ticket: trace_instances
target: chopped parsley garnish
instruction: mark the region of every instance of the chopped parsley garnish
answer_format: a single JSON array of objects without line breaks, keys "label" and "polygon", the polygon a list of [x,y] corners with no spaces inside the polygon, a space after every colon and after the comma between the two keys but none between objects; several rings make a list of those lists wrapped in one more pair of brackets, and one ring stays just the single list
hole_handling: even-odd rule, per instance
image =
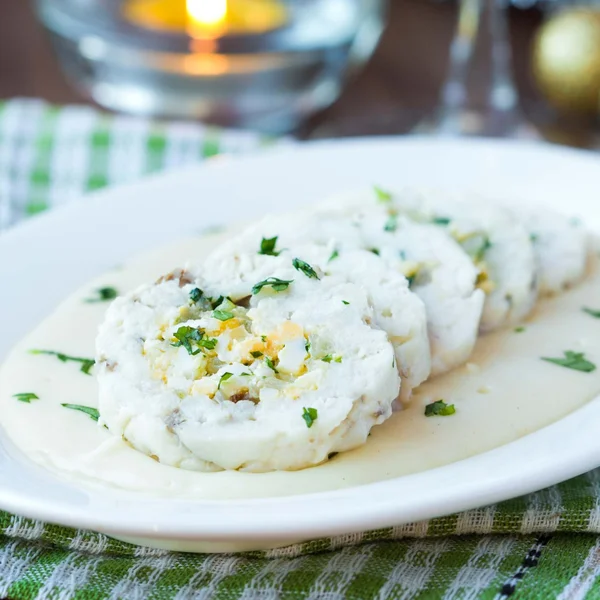
[{"label": "chopped parsley garnish", "polygon": [[342,300],[342,303],[346,305],[348,305],[351,303],[345,300]]},{"label": "chopped parsley garnish", "polygon": [[196,287],[190,291],[189,296],[190,300],[195,303],[197,302],[204,296],[204,292],[200,289]]},{"label": "chopped parsley garnish", "polygon": [[18,393],[13,395],[13,398],[16,398],[19,402],[30,403],[32,399],[33,400],[39,400],[39,397],[34,393]]},{"label": "chopped parsley garnish", "polygon": [[[200,353],[202,348],[212,350],[216,347],[217,341],[215,338],[204,338],[204,332],[200,329],[195,328],[188,326],[180,326],[173,336],[179,341],[172,343],[172,347],[179,347],[183,346],[189,354],[194,356]],[[194,344],[198,347],[196,349],[192,348]]]},{"label": "chopped parsley garnish", "polygon": [[275,250],[276,245],[278,237],[279,236],[275,236],[271,238],[262,238],[258,254],[272,256],[278,256],[281,252]]},{"label": "chopped parsley garnish", "polygon": [[199,346],[208,350],[214,350],[217,344],[218,340],[215,338],[204,338],[199,342]]},{"label": "chopped parsley garnish", "polygon": [[61,404],[61,406],[70,409],[82,412],[86,414],[93,420],[97,422],[99,419],[100,415],[99,411],[95,408],[81,405],[73,404]]},{"label": "chopped parsley garnish", "polygon": [[298,258],[293,258],[292,263],[295,269],[303,273],[309,278],[319,279],[319,278],[316,272],[309,264],[302,260]]},{"label": "chopped parsley garnish", "polygon": [[270,277],[254,285],[251,292],[255,295],[261,292],[264,287],[271,287],[275,292],[279,292],[287,289],[294,280],[284,280],[274,277]]},{"label": "chopped parsley garnish", "polygon": [[303,412],[302,417],[305,421],[308,428],[311,428],[314,423],[318,417],[318,413],[317,409],[311,408],[303,407]]},{"label": "chopped parsley garnish", "polygon": [[305,350],[308,354],[310,352],[311,344],[309,340],[306,340],[305,346]]},{"label": "chopped parsley garnish", "polygon": [[425,406],[425,411],[424,413],[426,417],[437,416],[449,416],[455,414],[456,410],[454,404],[447,404],[441,399]]},{"label": "chopped parsley garnish", "polygon": [[277,374],[279,373],[274,364],[272,360],[269,356],[265,356],[265,361],[268,367],[272,370]]},{"label": "chopped parsley garnish", "polygon": [[337,249],[334,249],[334,250],[328,260],[328,262],[330,262],[339,257],[339,253]]},{"label": "chopped parsley garnish", "polygon": [[465,235],[459,241],[463,248],[472,259],[476,263],[483,261],[485,257],[485,253],[493,246],[486,234],[481,232],[476,231]]},{"label": "chopped parsley garnish", "polygon": [[229,372],[226,372],[221,375],[217,389],[220,389],[223,382],[225,382],[230,379],[234,376],[234,374]]},{"label": "chopped parsley garnish", "polygon": [[519,326],[514,329],[514,332],[519,333],[523,332],[527,329],[523,326]]},{"label": "chopped parsley garnish", "polygon": [[266,343],[267,341],[267,336],[263,335],[261,335],[261,338],[262,342]]},{"label": "chopped parsley garnish", "polygon": [[342,362],[342,358],[343,357],[339,356],[334,357],[333,355],[329,354],[321,358],[322,361],[327,363],[331,363],[332,361],[337,363],[341,363]]},{"label": "chopped parsley garnish", "polygon": [[223,303],[225,299],[225,297],[221,295],[216,299],[210,299],[210,303],[213,309],[215,309]]},{"label": "chopped parsley garnish", "polygon": [[391,202],[392,198],[392,194],[390,192],[386,191],[378,186],[374,185],[373,189],[376,195],[378,201],[384,203]]},{"label": "chopped parsley garnish", "polygon": [[90,303],[106,302],[115,299],[118,295],[118,291],[113,287],[106,286],[108,287],[103,287],[96,290],[97,293],[97,297],[91,298],[86,299],[85,302]]},{"label": "chopped parsley garnish", "polygon": [[250,353],[253,358],[259,358],[263,356],[263,353],[260,351],[252,351]]},{"label": "chopped parsley garnish", "polygon": [[482,241],[481,245],[477,248],[473,255],[474,261],[479,262],[483,260],[488,249],[492,248],[492,245],[488,237],[486,235]]},{"label": "chopped parsley garnish", "polygon": [[447,225],[450,223],[451,219],[447,217],[434,217],[431,221],[432,224],[441,225]]},{"label": "chopped parsley garnish", "polygon": [[380,255],[380,250],[377,248],[370,248],[369,251],[378,256]]},{"label": "chopped parsley garnish", "polygon": [[234,314],[232,312],[221,310],[214,310],[213,312],[213,316],[217,319],[221,321],[226,321],[234,318]]},{"label": "chopped parsley garnish", "polygon": [[530,237],[530,241],[533,243],[536,243],[538,240],[539,235],[535,233],[531,233],[529,237]]},{"label": "chopped parsley garnish", "polygon": [[393,214],[389,216],[384,225],[384,230],[388,232],[392,232],[396,231],[397,227],[397,214]]},{"label": "chopped parsley garnish", "polygon": [[62,362],[68,362],[68,361],[81,363],[80,371],[88,375],[91,375],[90,371],[95,363],[94,359],[83,358],[70,356],[60,352],[34,349],[35,350],[30,350],[30,353],[36,355],[48,355],[55,356]]},{"label": "chopped parsley garnish", "polygon": [[418,272],[416,272],[412,274],[407,276],[406,277],[408,283],[408,287],[411,288],[416,279],[418,275]]},{"label": "chopped parsley garnish", "polygon": [[585,358],[584,353],[579,353],[569,350],[564,352],[565,358],[540,357],[545,361],[561,366],[583,372],[591,372],[595,370],[596,366]]},{"label": "chopped parsley garnish", "polygon": [[600,318],[600,310],[597,310],[586,307],[583,307],[582,310],[586,313],[595,318]]}]

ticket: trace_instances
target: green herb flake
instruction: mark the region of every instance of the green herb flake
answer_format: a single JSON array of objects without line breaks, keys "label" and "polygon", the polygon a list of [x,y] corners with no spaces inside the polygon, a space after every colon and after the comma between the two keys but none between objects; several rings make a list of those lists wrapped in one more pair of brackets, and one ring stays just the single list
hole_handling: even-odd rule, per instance
[{"label": "green herb flake", "polygon": [[584,353],[579,353],[569,350],[564,352],[564,358],[541,357],[542,360],[561,366],[582,372],[591,372],[595,370],[596,366],[585,358]]},{"label": "green herb flake", "polygon": [[195,303],[201,300],[201,299],[204,295],[204,292],[200,289],[196,287],[190,291],[189,296],[191,302]]},{"label": "green herb flake", "polygon": [[210,303],[212,308],[215,309],[222,304],[225,299],[225,297],[221,295],[216,299],[210,299]]},{"label": "green herb flake", "polygon": [[484,258],[486,253],[492,246],[491,242],[487,236],[485,236],[482,241],[481,246],[474,252],[473,257],[476,262],[481,262]]},{"label": "green herb flake", "polygon": [[431,221],[432,224],[443,226],[448,225],[451,221],[451,219],[447,217],[434,217]]},{"label": "green herb flake", "polygon": [[329,263],[339,257],[339,253],[337,249],[334,249],[334,250],[328,260]]},{"label": "green herb flake", "polygon": [[523,326],[519,326],[519,327],[514,328],[514,332],[517,333],[521,333],[525,331],[527,329]]},{"label": "green herb flake", "polygon": [[199,346],[208,350],[214,350],[218,342],[219,341],[215,338],[202,338],[198,343]]},{"label": "green herb flake", "polygon": [[384,225],[384,231],[388,232],[392,232],[396,231],[398,223],[397,220],[397,215],[393,214],[389,216]]},{"label": "green herb flake", "polygon": [[342,300],[342,302],[344,305],[348,305],[351,303],[345,300]]},{"label": "green herb flake", "polygon": [[595,318],[600,318],[600,310],[593,309],[586,307],[582,307],[582,311],[591,316]]},{"label": "green herb flake", "polygon": [[278,236],[275,236],[271,238],[262,238],[260,245],[260,250],[259,248],[258,254],[262,255],[275,256],[279,256],[280,251],[275,251],[276,243],[277,245]]},{"label": "green herb flake", "polygon": [[267,336],[263,335],[261,335],[261,339],[263,343],[266,343],[267,341]]},{"label": "green herb flake", "polygon": [[324,362],[329,363],[333,362],[340,363],[342,362],[342,357],[338,355],[334,357],[333,355],[329,354],[328,354],[323,357],[320,359]]},{"label": "green herb flake", "polygon": [[193,349],[191,344],[196,344],[202,340],[204,333],[199,329],[188,326],[180,326],[173,336],[179,341],[170,344],[174,347],[179,347],[183,346],[190,355],[196,355],[201,352],[200,348]]},{"label": "green herb flake", "polygon": [[218,390],[220,389],[222,384],[230,379],[234,376],[234,374],[229,372],[226,372],[221,375],[218,385]]},{"label": "green herb flake", "polygon": [[302,417],[306,423],[307,427],[310,429],[318,417],[318,412],[316,408],[311,408],[303,407],[303,412]]},{"label": "green herb flake", "polygon": [[97,296],[95,297],[86,299],[85,302],[90,303],[94,303],[105,302],[113,300],[118,296],[118,291],[114,287],[106,286],[108,287],[103,287],[96,290]]},{"label": "green herb flake", "polygon": [[372,187],[378,201],[383,203],[387,203],[392,201],[392,194],[389,192],[376,185]]},{"label": "green herb flake", "polygon": [[264,287],[270,287],[276,292],[285,291],[294,280],[284,280],[274,277],[270,277],[254,285],[251,292],[255,295],[261,292]]},{"label": "green herb flake", "polygon": [[378,256],[380,255],[380,250],[377,248],[370,248],[369,251]]},{"label": "green herb flake", "polygon": [[279,373],[274,364],[272,360],[269,356],[265,356],[265,361],[268,367],[276,374],[278,374]]},{"label": "green herb flake", "polygon": [[16,398],[19,402],[29,403],[33,400],[39,400],[39,397],[34,393],[28,392],[30,393],[18,393],[13,395],[13,398]]},{"label": "green herb flake", "polygon": [[319,279],[319,278],[316,272],[309,264],[299,258],[295,258],[292,260],[292,264],[296,270],[300,271],[306,275],[309,278]]},{"label": "green herb flake", "polygon": [[309,340],[307,340],[305,344],[305,350],[308,354],[310,352],[311,344]]},{"label": "green herb flake", "polygon": [[263,353],[259,351],[253,351],[250,353],[253,358],[259,358],[263,356]]},{"label": "green herb flake", "polygon": [[454,404],[446,404],[445,400],[439,399],[441,400],[436,401],[425,406],[425,411],[424,413],[426,417],[437,416],[449,416],[455,414],[456,410]]},{"label": "green herb flake", "polygon": [[69,409],[78,411],[82,412],[86,414],[93,420],[97,422],[99,419],[100,415],[99,411],[95,408],[81,405],[64,403],[66,404],[61,404],[61,406]]},{"label": "green herb flake", "polygon": [[537,242],[539,237],[538,234],[534,233],[531,233],[529,237],[531,242],[534,243],[536,243]]},{"label": "green herb flake", "polygon": [[213,312],[213,316],[217,319],[223,322],[234,318],[234,314],[232,312],[221,310],[214,310]]},{"label": "green herb flake", "polygon": [[57,357],[61,362],[76,362],[81,363],[80,371],[88,375],[91,375],[90,370],[95,364],[95,360],[93,359],[77,357],[70,356],[60,352],[46,350],[42,350],[34,349],[29,352],[34,355],[48,355]]}]

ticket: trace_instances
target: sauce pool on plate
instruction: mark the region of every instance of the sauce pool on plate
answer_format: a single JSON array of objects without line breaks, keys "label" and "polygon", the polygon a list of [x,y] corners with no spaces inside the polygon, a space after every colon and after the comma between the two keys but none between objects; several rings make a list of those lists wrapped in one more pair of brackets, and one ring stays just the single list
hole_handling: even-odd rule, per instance
[{"label": "sauce pool on plate", "polygon": [[[540,300],[533,314],[524,324],[480,337],[468,364],[419,386],[405,410],[394,413],[387,422],[374,428],[365,446],[336,456],[322,465],[292,472],[244,473],[235,471],[195,472],[162,465],[97,425],[97,386],[89,360],[93,358],[96,331],[115,292],[122,293],[206,254],[227,235],[214,235],[186,241],[130,261],[125,267],[106,274],[69,298],[13,350],[0,371],[0,421],[5,433],[23,455],[60,476],[77,484],[108,487],[178,498],[229,499],[280,496],[332,490],[402,476],[451,463],[506,444],[554,422],[587,403],[600,392],[600,369],[591,369],[600,362],[600,313],[600,273],[594,263],[586,280],[560,296]],[[51,351],[57,354],[31,354],[34,349]]]}]

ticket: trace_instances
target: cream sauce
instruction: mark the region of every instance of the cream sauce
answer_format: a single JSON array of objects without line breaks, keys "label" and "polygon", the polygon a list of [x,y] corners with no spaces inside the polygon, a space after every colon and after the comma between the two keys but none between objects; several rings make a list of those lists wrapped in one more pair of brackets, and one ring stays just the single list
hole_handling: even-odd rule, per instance
[{"label": "cream sauce", "polygon": [[[421,386],[406,409],[396,413],[384,424],[373,429],[366,446],[338,455],[324,465],[294,472],[251,473],[229,472],[205,473],[181,470],[163,465],[137,451],[85,415],[62,407],[63,402],[97,407],[95,378],[81,373],[79,363],[62,363],[55,357],[29,354],[31,348],[54,350],[76,356],[93,358],[96,330],[106,310],[106,303],[85,303],[98,287],[115,286],[121,293],[202,256],[226,236],[222,234],[193,239],[142,256],[90,283],[63,303],[54,314],[33,331],[13,351],[0,371],[0,424],[21,454],[74,483],[114,487],[171,497],[206,499],[233,499],[289,495],[337,489],[401,476],[448,464],[503,445],[554,422],[586,403],[600,392],[600,368],[591,373],[579,372],[539,360],[541,356],[561,357],[565,350],[583,351],[588,359],[600,366],[600,321],[581,311],[582,305],[600,309],[600,271],[595,265],[588,279],[571,291],[551,299],[543,299],[521,333],[511,329],[482,337],[469,364]],[[424,405],[439,399],[455,404],[456,414],[445,417],[424,417]],[[16,400],[12,394],[32,391],[41,398],[28,404]]]}]

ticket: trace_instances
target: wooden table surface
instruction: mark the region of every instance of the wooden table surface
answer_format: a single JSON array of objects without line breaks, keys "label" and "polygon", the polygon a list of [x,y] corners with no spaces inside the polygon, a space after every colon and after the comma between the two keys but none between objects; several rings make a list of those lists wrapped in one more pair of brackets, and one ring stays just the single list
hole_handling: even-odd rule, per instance
[{"label": "wooden table surface", "polygon": [[[332,106],[311,118],[297,133],[304,138],[391,134],[407,132],[435,107],[437,96],[447,68],[448,51],[456,16],[456,6],[452,1],[414,0],[391,0],[389,23],[376,52],[367,66],[354,80],[349,82],[339,100]],[[47,38],[34,16],[31,0],[1,0],[0,5],[0,99],[21,96],[39,97],[55,103],[84,102],[88,101],[69,86],[62,75]],[[531,78],[530,61],[530,45],[532,37],[542,18],[541,13],[535,9],[525,11],[512,8],[509,13],[515,77],[524,113],[535,122],[539,122],[545,108]]]}]

